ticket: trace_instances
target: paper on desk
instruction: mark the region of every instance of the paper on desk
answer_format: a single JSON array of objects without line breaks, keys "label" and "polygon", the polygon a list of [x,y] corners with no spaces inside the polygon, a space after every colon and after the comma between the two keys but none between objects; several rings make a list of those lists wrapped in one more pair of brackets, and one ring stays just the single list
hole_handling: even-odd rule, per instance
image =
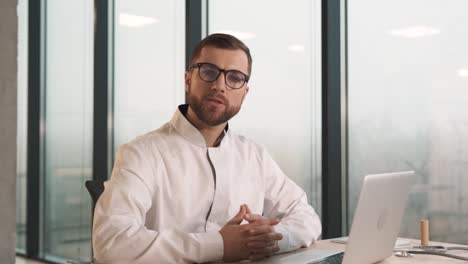
[{"label": "paper on desk", "polygon": [[[407,239],[398,238],[395,243],[395,247],[407,246],[410,245],[410,241]],[[348,239],[347,235],[346,237],[335,238],[335,239],[330,240],[331,242],[343,244],[347,244],[348,240]]]},{"label": "paper on desk", "polygon": [[279,263],[286,264],[284,263],[291,264],[303,264],[308,263],[314,260],[318,260],[343,251],[332,249],[313,249],[307,248],[309,249],[304,249],[283,254],[275,255],[267,259],[260,261],[254,263],[273,264],[281,264]]}]

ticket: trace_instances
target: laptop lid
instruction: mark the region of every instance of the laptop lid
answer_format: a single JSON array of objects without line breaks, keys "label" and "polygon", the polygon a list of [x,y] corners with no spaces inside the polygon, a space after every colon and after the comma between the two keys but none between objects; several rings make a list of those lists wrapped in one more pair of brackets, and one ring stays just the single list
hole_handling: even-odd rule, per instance
[{"label": "laptop lid", "polygon": [[398,235],[403,214],[405,209],[409,191],[415,180],[413,171],[401,172],[367,175],[364,179],[353,221],[343,261],[344,264],[365,264],[374,263],[384,259],[392,255],[395,242]]}]

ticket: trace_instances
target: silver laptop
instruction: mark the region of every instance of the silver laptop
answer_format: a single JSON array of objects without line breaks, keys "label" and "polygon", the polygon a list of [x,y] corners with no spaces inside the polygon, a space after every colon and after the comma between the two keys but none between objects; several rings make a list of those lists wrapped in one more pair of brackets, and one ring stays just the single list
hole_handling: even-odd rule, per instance
[{"label": "silver laptop", "polygon": [[414,183],[414,171],[403,172],[369,175],[364,178],[363,186],[361,191],[352,226],[351,231],[343,260],[343,264],[366,263],[374,263],[384,259],[392,255],[396,239],[400,230],[400,226],[407,202],[409,190]]},{"label": "silver laptop", "polygon": [[368,264],[377,262],[386,258],[392,255],[395,243],[400,227],[408,196],[409,191],[414,182],[414,171],[401,172],[369,175],[365,177],[356,209],[350,234],[344,255],[335,250],[311,249],[307,249],[281,256],[275,257],[267,263],[306,263],[310,264],[315,263],[325,264],[330,263],[357,264]]}]

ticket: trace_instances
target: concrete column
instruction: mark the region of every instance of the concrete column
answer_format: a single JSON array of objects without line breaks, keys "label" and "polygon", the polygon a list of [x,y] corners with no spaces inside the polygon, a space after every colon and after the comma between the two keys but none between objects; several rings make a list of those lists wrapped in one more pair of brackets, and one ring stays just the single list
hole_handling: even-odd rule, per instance
[{"label": "concrete column", "polygon": [[16,207],[16,157],[17,153],[16,149],[17,145],[16,139],[17,123],[17,23],[16,0],[1,0],[0,3],[0,263],[15,263],[15,255],[16,233],[15,227]]}]

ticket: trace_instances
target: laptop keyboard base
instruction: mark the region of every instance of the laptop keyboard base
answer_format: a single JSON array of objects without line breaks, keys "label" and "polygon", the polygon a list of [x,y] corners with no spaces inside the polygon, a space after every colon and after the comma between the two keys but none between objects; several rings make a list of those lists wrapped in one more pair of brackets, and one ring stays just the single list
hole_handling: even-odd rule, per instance
[{"label": "laptop keyboard base", "polygon": [[316,262],[311,262],[308,264],[342,264],[343,259],[344,255],[344,252],[343,252],[329,256],[324,259],[320,260]]}]

